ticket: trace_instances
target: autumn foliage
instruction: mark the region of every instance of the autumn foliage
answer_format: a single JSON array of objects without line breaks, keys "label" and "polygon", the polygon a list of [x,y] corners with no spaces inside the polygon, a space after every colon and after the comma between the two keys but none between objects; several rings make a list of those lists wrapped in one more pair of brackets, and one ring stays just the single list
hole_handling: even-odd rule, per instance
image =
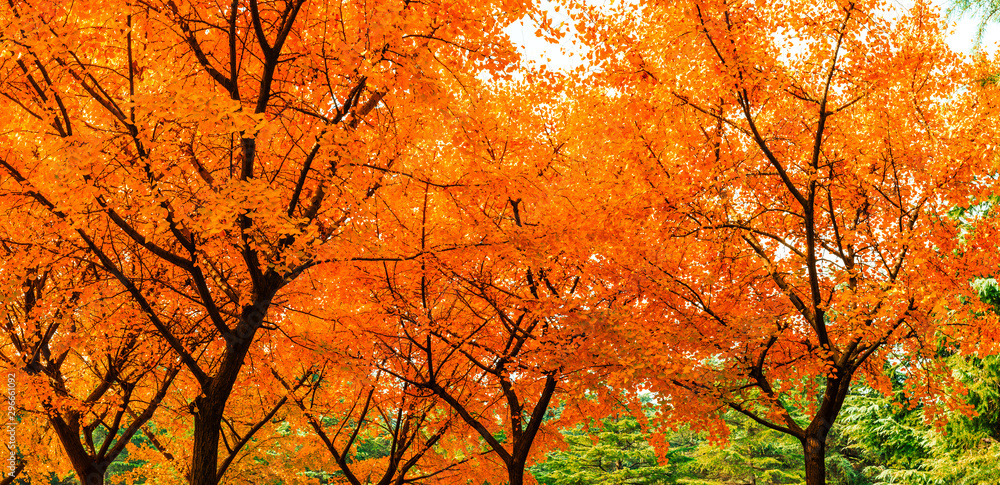
[{"label": "autumn foliage", "polygon": [[892,17],[876,2],[645,2],[599,6],[566,2],[589,66],[558,74],[523,64],[503,28],[527,16],[548,39],[561,35],[538,3],[379,0],[374,2],[230,1],[57,2],[14,0],[2,6],[0,170],[2,330],[0,360],[17,377],[19,474],[38,481],[72,472],[84,483],[104,483],[113,464],[141,463],[114,476],[168,483],[532,483],[528,467],[560,444],[557,431],[611,412],[629,412],[648,425],[636,395],[651,392],[662,407],[656,422],[692,422],[717,431],[724,407],[802,441],[808,484],[824,483],[824,443],[854,382],[885,388],[884,364],[905,354],[923,385],[910,393],[932,405],[958,389],[935,361],[943,345],[968,347],[986,324],[969,281],[990,272],[972,249],[990,245],[989,207],[956,218],[954,209],[981,203],[991,191],[994,90],[976,84],[988,61],[975,65],[943,44],[941,18],[924,2]]},{"label": "autumn foliage", "polygon": [[990,193],[982,162],[992,157],[989,148],[975,144],[987,125],[978,118],[982,92],[969,88],[971,69],[944,44],[931,8],[920,3],[891,22],[872,4],[834,2],[812,5],[776,2],[761,10],[720,1],[647,7],[639,14],[620,13],[595,27],[596,34],[614,41],[598,48],[624,55],[604,57],[605,79],[620,92],[609,97],[626,116],[602,120],[625,140],[609,147],[618,157],[622,183],[631,195],[617,214],[625,243],[615,261],[633,276],[637,295],[628,315],[616,324],[636,353],[650,388],[675,400],[674,419],[696,420],[703,409],[731,408],[766,426],[799,438],[805,450],[807,483],[824,483],[824,443],[855,378],[885,389],[884,366],[891,357],[905,354],[921,377],[917,398],[934,402],[949,382],[933,364],[943,339],[969,324],[959,302],[975,300],[959,259],[959,222],[948,212]]}]

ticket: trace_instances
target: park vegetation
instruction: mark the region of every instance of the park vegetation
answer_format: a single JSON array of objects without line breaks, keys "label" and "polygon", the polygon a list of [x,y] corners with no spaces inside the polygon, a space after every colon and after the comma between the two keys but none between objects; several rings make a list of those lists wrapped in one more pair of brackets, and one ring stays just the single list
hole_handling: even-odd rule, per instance
[{"label": "park vegetation", "polygon": [[[0,7],[0,356],[8,377],[8,448],[2,483],[526,484],[994,483],[1000,439],[996,189],[1000,107],[995,58],[954,53],[944,41],[946,20],[925,0],[905,9],[862,0],[564,2],[415,0],[9,0]],[[586,57],[578,67],[556,71],[524,60],[504,29],[522,19],[550,42],[571,35]]]}]

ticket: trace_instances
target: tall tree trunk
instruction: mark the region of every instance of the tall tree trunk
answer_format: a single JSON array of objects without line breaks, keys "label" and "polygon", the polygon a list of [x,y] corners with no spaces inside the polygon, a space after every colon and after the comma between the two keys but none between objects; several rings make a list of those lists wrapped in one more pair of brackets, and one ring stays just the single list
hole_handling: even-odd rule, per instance
[{"label": "tall tree trunk", "polygon": [[806,485],[826,485],[825,476],[825,461],[826,441],[828,430],[810,430],[802,441],[805,459],[806,481]]},{"label": "tall tree trunk", "polygon": [[219,440],[220,436],[222,419],[228,395],[221,399],[212,392],[213,396],[199,396],[195,401],[195,407],[197,411],[194,421],[194,438],[192,458],[192,465],[189,478],[191,485],[216,485],[218,480],[217,473]]},{"label": "tall tree trunk", "polygon": [[212,378],[203,395],[195,399],[195,408],[197,412],[195,416],[194,445],[190,481],[191,485],[217,485],[221,478],[218,474],[218,465],[219,445],[222,421],[226,406],[257,331],[262,323],[278,285],[272,276],[267,294],[252,305],[245,307],[239,323],[231,334],[226,335],[227,349],[217,374]]}]

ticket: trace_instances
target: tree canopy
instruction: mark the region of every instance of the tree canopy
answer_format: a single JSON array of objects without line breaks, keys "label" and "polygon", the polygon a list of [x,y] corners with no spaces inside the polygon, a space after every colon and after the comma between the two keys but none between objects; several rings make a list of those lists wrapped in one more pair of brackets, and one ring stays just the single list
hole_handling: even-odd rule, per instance
[{"label": "tree canopy", "polygon": [[[834,430],[846,412],[850,425],[871,431],[886,412],[878,395],[905,402],[931,421],[982,410],[962,431],[976,439],[995,413],[995,398],[966,376],[992,369],[996,342],[995,279],[996,86],[979,81],[997,71],[987,56],[967,58],[946,47],[942,16],[925,1],[890,15],[882,2],[822,1],[542,2],[169,0],[57,2],[10,0],[1,10],[0,155],[0,359],[9,371],[16,446],[6,481],[243,483],[588,483],[597,479],[672,484],[680,473],[825,484],[852,455]],[[505,28],[525,18],[549,41],[567,35],[551,19],[560,10],[572,19],[574,40],[588,52],[586,66],[561,72],[523,62]],[[940,450],[969,450],[960,441],[911,453],[913,466]],[[867,453],[898,453],[891,443],[874,441],[858,437]],[[734,442],[721,456],[700,446],[704,440]],[[857,395],[879,402],[864,416]],[[680,428],[690,433],[673,452]]]}]

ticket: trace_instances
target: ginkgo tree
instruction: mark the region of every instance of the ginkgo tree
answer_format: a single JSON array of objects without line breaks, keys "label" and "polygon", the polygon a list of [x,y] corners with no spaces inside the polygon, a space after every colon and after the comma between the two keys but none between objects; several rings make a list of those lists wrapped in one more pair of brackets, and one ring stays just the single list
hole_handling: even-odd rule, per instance
[{"label": "ginkgo tree", "polygon": [[610,257],[622,272],[622,291],[636,295],[611,326],[620,344],[610,352],[639,366],[644,385],[662,395],[673,419],[700,422],[714,411],[729,407],[768,427],[796,437],[804,448],[807,484],[825,484],[825,441],[857,376],[883,389],[883,364],[894,355],[906,355],[914,376],[913,397],[931,405],[948,390],[949,375],[933,358],[944,334],[956,339],[976,323],[959,311],[963,295],[972,302],[969,274],[957,260],[958,223],[947,214],[985,188],[979,162],[994,155],[981,139],[990,132],[987,92],[977,89],[972,68],[944,44],[939,16],[924,2],[889,16],[879,2],[757,2],[698,0],[690,2],[641,2],[577,14],[603,81],[588,95],[600,109],[580,114],[579,153],[604,167],[620,198],[606,225],[620,244]]}]

